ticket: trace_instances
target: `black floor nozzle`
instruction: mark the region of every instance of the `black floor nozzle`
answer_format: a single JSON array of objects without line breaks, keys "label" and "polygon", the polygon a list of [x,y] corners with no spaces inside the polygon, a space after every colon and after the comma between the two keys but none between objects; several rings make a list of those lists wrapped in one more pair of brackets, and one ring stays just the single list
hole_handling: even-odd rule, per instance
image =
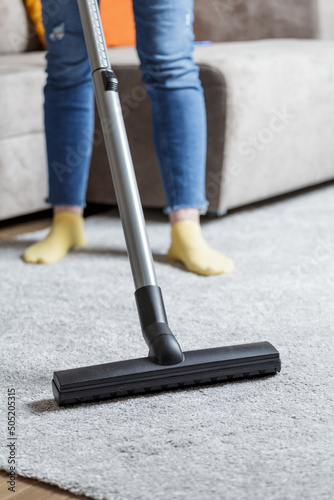
[{"label": "black floor nozzle", "polygon": [[185,352],[183,362],[167,366],[157,364],[149,357],[54,372],[52,384],[55,400],[60,406],[108,399],[172,389],[183,388],[204,384],[219,383],[244,378],[270,375],[279,372],[281,368],[281,364],[278,351],[268,342],[214,348]]}]

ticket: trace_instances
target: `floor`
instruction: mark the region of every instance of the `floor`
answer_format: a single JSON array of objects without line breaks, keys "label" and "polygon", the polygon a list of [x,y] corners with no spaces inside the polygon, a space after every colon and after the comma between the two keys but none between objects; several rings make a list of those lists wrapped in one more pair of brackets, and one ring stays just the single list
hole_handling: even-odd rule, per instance
[{"label": "floor", "polygon": [[52,218],[37,218],[39,219],[26,221],[18,220],[20,221],[15,220],[12,224],[5,224],[3,222],[0,226],[0,242],[6,240],[10,239],[18,235],[38,230],[43,229],[49,226]]},{"label": "floor", "polygon": [[[0,242],[17,236],[21,234],[27,233],[43,229],[51,225],[52,209],[40,212],[2,221],[0,219]],[[85,208],[84,216],[86,217],[110,210],[114,206],[91,203]]]},{"label": "floor", "polygon": [[7,472],[0,471],[0,496],[1,500],[7,500],[11,499],[18,500],[55,500],[86,499],[89,497],[77,496],[64,491],[57,487],[42,483],[38,481],[25,478],[17,477],[15,488],[15,492],[9,491],[7,482],[9,479]]}]

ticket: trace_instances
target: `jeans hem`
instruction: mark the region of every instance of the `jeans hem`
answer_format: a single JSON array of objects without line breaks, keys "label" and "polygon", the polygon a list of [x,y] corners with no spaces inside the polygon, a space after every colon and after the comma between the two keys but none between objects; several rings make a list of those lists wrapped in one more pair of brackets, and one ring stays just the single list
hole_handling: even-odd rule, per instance
[{"label": "jeans hem", "polygon": [[206,204],[199,207],[198,205],[190,204],[184,204],[169,206],[163,209],[163,213],[165,214],[169,214],[172,211],[185,208],[194,208],[199,210],[200,214],[201,215],[205,215],[207,212],[209,203],[206,203]]},{"label": "jeans hem", "polygon": [[46,198],[44,201],[49,204],[53,206],[80,206],[84,208],[86,207],[86,202],[81,200],[82,201],[74,200],[53,200],[50,198]]}]

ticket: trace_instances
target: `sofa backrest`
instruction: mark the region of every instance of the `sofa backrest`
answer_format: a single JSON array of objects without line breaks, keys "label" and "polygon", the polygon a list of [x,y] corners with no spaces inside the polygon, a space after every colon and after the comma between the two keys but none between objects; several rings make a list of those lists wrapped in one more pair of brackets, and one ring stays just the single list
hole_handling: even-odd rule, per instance
[{"label": "sofa backrest", "polygon": [[[334,39],[334,0],[195,0],[195,18],[194,27],[196,40],[210,40],[215,42],[249,40],[268,38],[329,38]],[[29,20],[22,0],[0,0],[0,54],[11,53],[17,53],[42,48],[33,26]]]},{"label": "sofa backrest", "polygon": [[[195,18],[194,27],[196,40],[209,40],[216,42],[251,40],[269,38],[317,38],[317,0],[195,0]],[[324,0],[330,2],[334,0]]]},{"label": "sofa backrest", "polygon": [[0,54],[13,53],[20,53],[29,50],[35,50],[41,47],[34,28],[32,24],[29,20],[22,0],[0,0]]}]

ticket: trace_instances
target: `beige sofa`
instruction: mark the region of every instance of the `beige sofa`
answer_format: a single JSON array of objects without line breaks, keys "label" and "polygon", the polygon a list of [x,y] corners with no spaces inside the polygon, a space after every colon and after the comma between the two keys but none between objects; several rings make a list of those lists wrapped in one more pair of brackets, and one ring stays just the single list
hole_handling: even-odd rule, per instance
[{"label": "beige sofa", "polygon": [[[334,8],[328,0],[230,0],[195,0],[195,32],[197,40],[212,40],[212,45],[196,45],[194,57],[199,66],[206,101],[208,126],[207,195],[211,211],[222,213],[226,210],[333,179],[334,173]],[[44,200],[47,192],[46,161],[42,115],[45,55],[39,48],[34,31],[28,23],[21,0],[0,0],[0,107],[1,111],[0,134],[0,220],[38,211],[46,207]],[[149,207],[163,207],[165,203],[160,177],[152,143],[149,100],[141,83],[137,54],[133,47],[110,49],[110,59],[118,78],[123,111],[143,205]],[[108,164],[97,117],[92,164],[86,200],[101,203],[114,203],[115,199]]]}]

